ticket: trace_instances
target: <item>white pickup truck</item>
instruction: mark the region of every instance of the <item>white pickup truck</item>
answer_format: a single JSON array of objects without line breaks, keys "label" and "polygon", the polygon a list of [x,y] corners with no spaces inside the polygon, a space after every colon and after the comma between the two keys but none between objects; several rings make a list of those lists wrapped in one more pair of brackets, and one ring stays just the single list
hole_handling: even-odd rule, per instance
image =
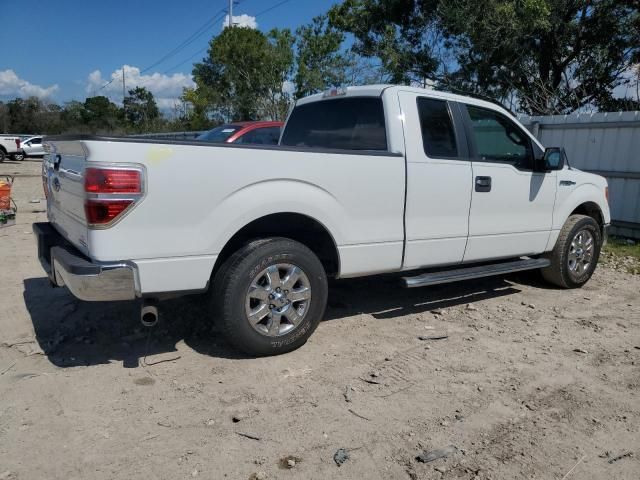
[{"label": "white pickup truck", "polygon": [[299,100],[289,117],[277,147],[83,136],[46,138],[49,151],[42,166],[49,222],[34,225],[41,261],[54,285],[65,286],[79,299],[92,301],[141,299],[143,320],[152,324],[157,317],[157,301],[170,296],[206,292],[211,306],[211,320],[219,321],[230,343],[254,356],[287,352],[304,344],[323,317],[327,300],[327,277],[343,278],[396,272],[404,287],[417,287],[538,268],[549,282],[564,288],[580,287],[593,275],[610,219],[607,184],[603,178],[570,167],[559,148],[546,149],[505,110],[489,102],[442,92],[398,86],[370,86],[341,89]]},{"label": "white pickup truck", "polygon": [[21,138],[17,136],[9,135],[0,135],[0,163],[4,162],[7,157],[11,157],[15,155],[21,155]]}]

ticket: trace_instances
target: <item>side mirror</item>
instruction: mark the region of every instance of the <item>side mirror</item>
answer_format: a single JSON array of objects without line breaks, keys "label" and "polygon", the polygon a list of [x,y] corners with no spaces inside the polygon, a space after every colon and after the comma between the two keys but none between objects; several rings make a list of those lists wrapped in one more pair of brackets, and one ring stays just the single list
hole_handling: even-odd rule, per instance
[{"label": "side mirror", "polygon": [[539,172],[553,171],[560,170],[564,168],[564,152],[562,148],[556,147],[550,147],[545,150],[543,157],[536,160],[535,170]]}]

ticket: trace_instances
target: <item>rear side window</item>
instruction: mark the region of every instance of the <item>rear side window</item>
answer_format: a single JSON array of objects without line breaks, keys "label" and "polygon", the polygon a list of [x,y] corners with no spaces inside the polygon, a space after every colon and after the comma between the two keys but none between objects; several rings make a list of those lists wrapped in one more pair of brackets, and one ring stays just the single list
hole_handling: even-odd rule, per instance
[{"label": "rear side window", "polygon": [[361,150],[372,150],[387,151],[387,144],[384,111],[381,97],[353,97],[320,101],[298,106],[292,112],[282,137],[281,144],[286,146],[309,147],[332,149]]},{"label": "rear side window", "polygon": [[447,157],[454,158],[458,156],[458,152],[454,128],[449,109],[446,101],[418,97],[417,102],[422,134],[424,149],[427,156],[431,158],[438,158]]}]

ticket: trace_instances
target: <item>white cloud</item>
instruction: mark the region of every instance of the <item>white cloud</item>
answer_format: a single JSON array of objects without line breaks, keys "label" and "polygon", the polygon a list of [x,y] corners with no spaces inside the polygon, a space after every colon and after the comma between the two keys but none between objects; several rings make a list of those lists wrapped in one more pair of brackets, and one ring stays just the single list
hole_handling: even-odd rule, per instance
[{"label": "white cloud", "polygon": [[0,96],[11,96],[24,97],[22,98],[33,96],[40,98],[45,98],[49,97],[56,92],[59,88],[57,84],[52,85],[48,87],[44,87],[33,84],[19,77],[13,70],[9,69],[4,71],[0,71]]},{"label": "white cloud", "polygon": [[285,80],[282,85],[282,91],[287,94],[292,95],[294,94],[296,88],[294,83],[288,80]]},{"label": "white cloud", "polygon": [[[256,17],[245,14],[240,15],[232,17],[234,26],[249,28],[253,29],[257,29],[258,25],[256,19]],[[229,15],[227,14],[222,24],[222,29],[229,27]]]},{"label": "white cloud", "polygon": [[[139,68],[132,66],[124,65],[126,91],[139,86],[147,89],[152,92],[160,109],[167,110],[171,108],[182,94],[184,87],[194,88],[195,84],[191,76],[183,73],[176,73],[169,75],[158,73],[142,74]],[[103,78],[102,73],[98,70],[89,74],[86,90],[89,95],[104,95],[108,97],[113,97],[114,102],[122,102],[122,69],[118,69],[110,74],[108,78]],[[108,81],[112,82],[105,86]]]}]

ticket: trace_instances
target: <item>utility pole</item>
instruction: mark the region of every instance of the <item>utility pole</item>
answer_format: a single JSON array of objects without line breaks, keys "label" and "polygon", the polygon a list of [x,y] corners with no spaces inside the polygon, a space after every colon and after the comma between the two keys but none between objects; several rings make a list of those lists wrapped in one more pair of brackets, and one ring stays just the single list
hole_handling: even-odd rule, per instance
[{"label": "utility pole", "polygon": [[123,64],[122,73],[122,78],[123,96],[123,106],[126,95],[126,91],[125,78],[125,67]]},{"label": "utility pole", "polygon": [[231,27],[233,26],[233,6],[234,0],[229,0],[229,6],[228,11],[229,15],[228,20],[228,26]]}]

